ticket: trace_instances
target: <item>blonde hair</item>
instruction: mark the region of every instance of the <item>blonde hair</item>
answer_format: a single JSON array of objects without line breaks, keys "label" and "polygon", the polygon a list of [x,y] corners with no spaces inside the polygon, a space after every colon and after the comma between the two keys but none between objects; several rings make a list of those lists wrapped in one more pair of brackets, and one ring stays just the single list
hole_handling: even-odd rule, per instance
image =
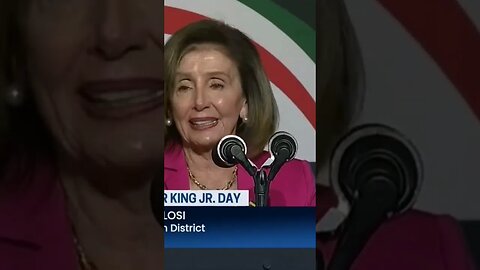
[{"label": "blonde hair", "polygon": [[[248,122],[244,123],[239,119],[237,126],[237,135],[243,138],[248,145],[249,151],[253,156],[261,152],[276,129],[278,124],[278,108],[269,81],[261,64],[260,58],[256,49],[248,37],[240,31],[221,22],[209,19],[190,24],[172,35],[165,47],[165,58],[166,116],[170,114],[172,105],[170,99],[173,91],[175,74],[179,64],[185,54],[194,49],[201,44],[212,44],[219,45],[236,64],[240,75],[242,89],[248,105]],[[174,126],[166,127],[166,147],[181,143],[180,135]]]},{"label": "blonde hair", "polygon": [[12,47],[13,43],[12,39],[16,26],[14,18],[14,14],[16,11],[16,1],[8,1],[2,0],[0,3],[0,150],[7,137],[8,123],[8,116],[6,100],[6,91],[12,80],[12,67],[13,69],[12,60]]},{"label": "blonde hair", "polygon": [[317,2],[317,37],[318,43],[317,48],[317,125],[318,129],[317,136],[317,168],[325,162],[337,141],[347,130],[362,109],[364,90],[364,69],[359,45],[345,5],[342,0],[322,0]]},{"label": "blonde hair", "polygon": [[[51,150],[52,142],[47,130],[40,118],[36,105],[30,91],[27,75],[25,53],[24,47],[25,43],[22,36],[23,25],[29,1],[16,1],[0,0],[0,180],[2,176],[2,166],[5,165],[12,154],[19,156],[25,157],[25,164],[28,164],[28,159],[33,158],[34,154]],[[21,88],[21,92],[25,92],[25,97],[23,103],[18,106],[9,106],[6,101],[6,97],[8,89],[12,85]]]}]

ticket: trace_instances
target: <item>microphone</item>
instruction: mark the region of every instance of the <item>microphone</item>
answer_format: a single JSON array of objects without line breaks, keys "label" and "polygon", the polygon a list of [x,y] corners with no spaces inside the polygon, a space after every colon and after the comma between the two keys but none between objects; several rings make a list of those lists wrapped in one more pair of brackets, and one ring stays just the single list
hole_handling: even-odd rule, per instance
[{"label": "microphone", "polygon": [[296,140],[288,132],[276,132],[271,138],[269,142],[269,150],[272,157],[273,157],[273,161],[270,165],[270,170],[268,176],[265,167],[269,165],[264,164],[260,169],[248,159],[246,155],[247,151],[246,143],[239,136],[233,135],[228,135],[222,138],[218,143],[215,150],[211,152],[213,160],[217,166],[228,168],[233,166],[239,164],[253,177],[255,185],[254,189],[255,197],[255,203],[257,207],[264,207],[268,205],[268,196],[270,183],[283,165],[286,162],[292,159],[295,155],[298,148]]},{"label": "microphone", "polygon": [[[162,229],[164,221],[163,217],[164,199],[163,193],[164,195],[164,169],[162,165],[161,169],[158,170],[151,183],[150,190],[150,203],[151,209],[155,218],[159,225],[162,225]],[[161,163],[163,165],[163,157]]]},{"label": "microphone", "polygon": [[270,171],[268,176],[268,180],[272,181],[275,176],[283,165],[288,161],[294,158],[297,152],[298,148],[298,144],[295,138],[290,134],[284,131],[277,131],[271,138],[268,143],[270,155],[274,157],[274,159],[270,166]]},{"label": "microphone", "polygon": [[355,128],[342,138],[335,148],[330,161],[330,181],[340,200],[347,200],[351,209],[341,229],[338,242],[328,269],[349,269],[360,252],[373,234],[383,221],[395,214],[408,210],[414,202],[419,192],[423,175],[420,155],[411,142],[395,129],[381,124],[365,124]]},{"label": "microphone", "polygon": [[323,258],[323,255],[317,248],[316,253],[317,251],[316,258],[316,270],[325,270],[325,262]]},{"label": "microphone", "polygon": [[247,153],[247,147],[245,141],[240,137],[236,135],[227,135],[220,140],[212,153],[212,157],[215,164],[220,167],[227,168],[235,166],[237,164],[241,164],[252,176],[255,172],[255,169],[250,163],[246,155]]}]

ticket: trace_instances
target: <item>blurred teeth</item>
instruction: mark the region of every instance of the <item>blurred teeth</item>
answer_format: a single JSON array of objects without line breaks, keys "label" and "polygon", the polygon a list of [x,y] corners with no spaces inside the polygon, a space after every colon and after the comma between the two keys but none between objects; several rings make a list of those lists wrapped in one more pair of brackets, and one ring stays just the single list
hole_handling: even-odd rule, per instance
[{"label": "blurred teeth", "polygon": [[160,97],[162,93],[160,90],[150,89],[139,89],[137,90],[125,91],[111,92],[107,92],[95,94],[91,99],[95,102],[100,103],[111,105],[120,105],[135,104],[147,102],[156,98]]}]

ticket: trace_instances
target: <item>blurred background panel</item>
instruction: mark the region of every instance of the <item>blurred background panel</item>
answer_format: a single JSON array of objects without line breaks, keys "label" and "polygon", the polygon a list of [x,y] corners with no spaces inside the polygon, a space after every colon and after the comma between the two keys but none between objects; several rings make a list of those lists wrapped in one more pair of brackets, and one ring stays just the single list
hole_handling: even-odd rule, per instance
[{"label": "blurred background panel", "polygon": [[368,0],[361,1],[346,0],[346,4],[360,44],[366,72],[366,93],[364,107],[359,122],[379,122],[395,127],[411,139],[422,155],[425,174],[424,183],[415,208],[441,214],[449,214],[460,220],[474,256],[480,266],[480,167],[480,4],[478,0],[426,0],[422,1]]},{"label": "blurred background panel", "polygon": [[480,158],[480,64],[480,2],[475,0],[442,0],[414,1],[367,0],[363,1],[346,0],[346,3],[361,46],[366,73],[366,94],[364,107],[360,122],[378,122],[393,126],[409,137],[422,153],[425,170],[425,177],[421,194],[416,203],[417,208],[437,213],[447,213],[464,220],[480,219],[480,170],[478,165]]}]

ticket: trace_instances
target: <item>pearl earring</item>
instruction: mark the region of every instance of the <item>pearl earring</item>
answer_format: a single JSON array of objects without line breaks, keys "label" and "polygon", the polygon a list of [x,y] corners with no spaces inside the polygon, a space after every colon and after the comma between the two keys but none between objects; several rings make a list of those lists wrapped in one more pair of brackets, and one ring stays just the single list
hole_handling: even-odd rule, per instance
[{"label": "pearl earring", "polygon": [[243,117],[243,122],[247,122],[248,121],[248,117]]},{"label": "pearl earring", "polygon": [[8,105],[16,107],[23,103],[24,97],[23,91],[20,90],[17,86],[12,84],[7,89],[5,98]]},{"label": "pearl earring", "polygon": [[167,126],[171,126],[173,123],[171,119],[169,118],[166,119],[166,124]]}]

